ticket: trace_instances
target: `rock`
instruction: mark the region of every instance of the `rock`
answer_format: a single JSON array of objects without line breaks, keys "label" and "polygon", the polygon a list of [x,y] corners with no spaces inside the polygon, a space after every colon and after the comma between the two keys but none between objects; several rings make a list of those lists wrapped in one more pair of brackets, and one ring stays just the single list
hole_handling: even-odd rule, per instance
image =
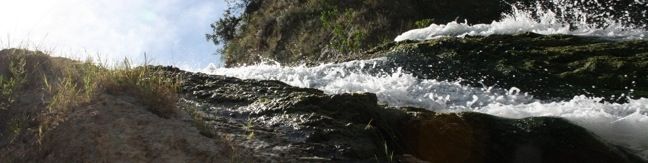
[{"label": "rock", "polygon": [[327,95],[318,90],[292,87],[280,82],[272,81],[243,80],[229,77],[183,72],[177,69],[166,67],[167,75],[184,76],[184,102],[187,109],[195,118],[196,125],[200,126],[202,133],[211,137],[228,137],[242,148],[249,149],[256,158],[286,161],[314,161],[312,160],[343,162],[407,161],[448,162],[522,162],[526,161],[549,162],[640,162],[644,161],[621,148],[607,143],[584,129],[560,118],[548,117],[539,117],[520,119],[507,119],[479,113],[466,112],[462,113],[438,113],[416,108],[391,108],[378,105],[374,94],[353,94]]},{"label": "rock", "polygon": [[642,162],[641,158],[628,154],[619,148],[603,142],[582,127],[576,126],[561,118],[539,117],[520,119],[507,119],[479,113],[468,112],[462,113],[442,113],[418,112],[414,111],[415,117],[405,122],[401,129],[403,144],[415,157],[431,162],[560,162]]},{"label": "rock", "polygon": [[560,100],[569,99],[578,95],[585,95],[599,97],[606,97],[610,101],[622,101],[627,99],[618,97],[624,94],[635,98],[648,96],[648,68],[648,41],[616,41],[597,38],[560,35],[553,35],[547,36],[529,33],[517,35],[496,35],[485,37],[445,38],[418,42],[414,41],[387,44],[370,50],[367,55],[375,57],[387,56],[390,63],[388,67],[402,67],[407,72],[412,73],[420,78],[428,79],[449,80],[453,81],[461,79],[463,83],[478,87],[483,85],[494,86],[506,89],[516,87],[540,99],[553,100]]},{"label": "rock", "polygon": [[183,90],[186,94],[184,103],[188,111],[195,116],[205,135],[213,137],[222,137],[231,136],[232,140],[244,148],[253,149],[253,154],[261,158],[266,158],[272,160],[280,160],[307,161],[313,158],[321,158],[325,160],[346,161],[368,161],[376,159],[385,160],[385,149],[386,143],[395,143],[397,138],[396,133],[391,126],[406,114],[392,109],[386,109],[377,105],[377,97],[372,94],[356,94],[326,95],[320,90],[293,87],[277,81],[266,81],[244,80],[228,77],[199,74],[184,73],[186,80]]}]

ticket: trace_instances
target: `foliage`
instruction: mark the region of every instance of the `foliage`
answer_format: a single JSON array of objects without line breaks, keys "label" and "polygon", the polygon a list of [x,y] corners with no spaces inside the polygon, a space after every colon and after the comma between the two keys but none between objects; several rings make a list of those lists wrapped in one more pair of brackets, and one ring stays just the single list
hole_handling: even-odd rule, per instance
[{"label": "foliage", "polygon": [[[102,64],[98,64],[91,61],[81,62],[57,58],[52,58],[41,52],[34,52],[21,49],[11,49],[1,51],[2,70],[7,70],[0,77],[0,108],[3,114],[12,116],[0,119],[0,126],[7,130],[0,131],[0,138],[8,138],[6,142],[22,142],[33,139],[35,144],[40,144],[47,133],[66,120],[75,109],[99,101],[103,96],[111,94],[135,98],[137,102],[144,105],[147,109],[163,118],[170,118],[176,114],[177,93],[179,86],[179,79],[160,75],[158,71],[150,69],[146,66],[134,68],[127,62],[117,65],[115,69],[110,69]],[[30,105],[26,107],[15,104],[19,97],[33,98],[38,97],[41,101],[28,101],[22,100],[20,105]]]},{"label": "foliage", "polygon": [[212,41],[216,46],[221,44],[226,45],[231,40],[235,38],[242,23],[241,23],[244,15],[243,10],[258,1],[256,0],[225,0],[228,6],[223,15],[217,21],[210,25],[212,29],[212,34],[206,34],[207,40]]},{"label": "foliage", "polygon": [[342,53],[357,52],[361,49],[362,45],[362,41],[366,38],[366,33],[363,31],[352,26],[355,15],[352,9],[347,9],[342,13],[336,8],[325,10],[320,13],[320,20],[324,27],[331,32],[333,36],[330,43],[337,51]]},{"label": "foliage", "polygon": [[226,43],[234,38],[236,34],[237,28],[238,25],[241,20],[241,18],[233,15],[231,10],[226,10],[224,15],[218,20],[215,23],[211,24],[211,28],[213,29],[212,34],[206,34],[206,38],[211,41],[215,44],[217,45],[222,44],[226,44]]},{"label": "foliage", "polygon": [[424,28],[430,26],[433,22],[434,24],[434,19],[422,19],[417,21],[416,21],[414,25],[417,28]]},{"label": "foliage", "polygon": [[177,108],[176,104],[177,98],[177,94],[180,84],[179,79],[171,78],[162,75],[160,71],[154,70],[147,65],[140,67],[132,68],[129,61],[125,60],[119,69],[115,70],[109,71],[100,80],[101,85],[108,93],[117,94],[126,94],[131,95],[137,98],[147,106],[149,110],[161,117],[168,118],[174,116],[177,112]]},{"label": "foliage", "polygon": [[25,73],[26,75],[25,68],[26,62],[24,56],[20,55],[16,55],[11,57],[9,65],[9,71],[10,73],[8,77],[3,77],[5,76],[0,75],[0,109],[8,107],[15,102],[15,93],[21,86],[25,81]]}]

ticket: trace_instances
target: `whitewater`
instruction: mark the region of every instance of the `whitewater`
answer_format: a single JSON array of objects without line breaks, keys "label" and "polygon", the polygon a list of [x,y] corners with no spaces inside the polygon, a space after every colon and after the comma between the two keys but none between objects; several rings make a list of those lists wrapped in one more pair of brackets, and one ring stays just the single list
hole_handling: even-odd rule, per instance
[{"label": "whitewater", "polygon": [[[588,20],[594,17],[599,17],[602,15],[611,15],[608,13],[592,13],[598,11],[590,11],[583,9],[579,9],[567,8],[572,5],[567,0],[554,0],[552,5],[561,10],[569,10],[576,16],[568,20],[555,12],[544,8],[538,4],[531,10],[523,10],[513,5],[511,13],[506,13],[502,15],[502,19],[494,21],[489,24],[470,24],[466,21],[462,22],[457,21],[453,21],[446,24],[432,24],[425,28],[415,29],[406,32],[396,37],[394,41],[398,42],[406,40],[425,40],[446,37],[485,36],[497,34],[502,34],[509,35],[530,32],[547,35],[558,34],[584,36],[623,40],[644,39],[648,38],[648,32],[645,25],[637,25],[611,18],[602,19],[600,23],[593,23]],[[648,9],[648,3],[640,3],[638,0],[635,5],[641,5]],[[646,15],[644,10],[644,16]]]},{"label": "whitewater", "polygon": [[375,93],[381,103],[395,107],[402,107],[406,106],[417,107],[439,112],[453,112],[472,111],[510,118],[519,118],[548,116],[565,118],[578,125],[584,127],[612,143],[624,146],[635,151],[644,158],[648,158],[648,98],[629,99],[627,103],[611,103],[603,102],[602,98],[579,96],[567,101],[543,101],[536,99],[516,88],[503,89],[486,86],[482,87],[474,87],[462,85],[458,82],[419,79],[411,74],[404,72],[399,68],[395,68],[377,73],[368,70],[386,60],[380,58],[371,60],[354,61],[336,64],[324,64],[313,67],[301,66],[289,67],[269,63],[232,68],[209,67],[201,71],[211,74],[229,76],[245,79],[270,80],[278,80],[294,86],[323,90],[326,94],[359,93],[367,92]]},{"label": "whitewater", "polygon": [[[497,88],[490,86],[474,87],[463,85],[458,81],[440,81],[432,79],[420,79],[398,67],[384,68],[387,58],[376,58],[378,59],[353,61],[342,63],[330,63],[312,67],[304,66],[282,66],[278,63],[269,61],[254,65],[229,68],[210,66],[199,71],[210,74],[230,76],[245,79],[278,80],[294,86],[323,90],[326,94],[359,93],[367,92],[376,94],[380,103],[395,107],[409,106],[423,108],[438,112],[461,112],[470,111],[510,118],[519,118],[548,116],[564,118],[589,130],[607,141],[627,148],[648,160],[648,98],[635,99],[623,96],[617,98],[627,98],[627,103],[610,103],[596,97],[576,96],[569,100],[561,101],[544,101],[534,98],[518,88]],[[576,11],[577,19],[567,21],[555,12],[538,7],[533,10],[523,10],[513,7],[512,13],[503,14],[502,19],[486,24],[471,24],[455,21],[445,24],[432,24],[425,28],[410,30],[396,37],[393,41],[436,39],[442,37],[486,36],[496,34],[516,34],[530,32],[548,35],[555,34],[563,34],[626,40],[631,39],[647,39],[648,32],[644,29],[607,18],[604,26],[591,25],[587,21],[588,13]],[[565,1],[555,0],[557,6],[561,6]],[[648,8],[648,3],[637,2],[637,5],[644,5]]]}]

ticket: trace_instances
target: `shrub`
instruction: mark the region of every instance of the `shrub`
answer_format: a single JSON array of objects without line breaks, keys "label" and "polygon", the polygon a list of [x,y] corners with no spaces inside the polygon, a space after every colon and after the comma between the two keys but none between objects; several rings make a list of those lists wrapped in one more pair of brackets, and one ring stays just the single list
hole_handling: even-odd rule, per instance
[{"label": "shrub", "polygon": [[414,26],[417,28],[424,28],[430,26],[433,22],[434,24],[434,19],[421,19],[423,20],[419,20],[415,22]]},{"label": "shrub", "polygon": [[[355,17],[354,13],[352,9],[347,9],[341,14],[337,8],[323,10],[320,14],[320,20],[324,27],[330,31],[332,35],[331,42],[332,47],[341,53],[357,52],[361,50],[362,45],[362,41],[366,38],[366,34],[363,30],[352,28],[351,24]],[[324,8],[330,8],[329,6]]]},{"label": "shrub", "polygon": [[10,55],[9,61],[9,65],[8,69],[10,74],[6,77],[0,74],[0,109],[7,108],[13,103],[15,102],[15,93],[22,85],[25,81],[26,76],[25,67],[26,63],[24,55]]},{"label": "shrub", "polygon": [[237,28],[241,19],[242,18],[232,15],[232,10],[226,10],[224,15],[218,20],[215,23],[211,24],[212,32],[211,34],[206,34],[206,36],[207,40],[211,40],[214,44],[218,45],[221,44],[225,44],[229,41],[235,38],[237,32]]},{"label": "shrub", "polygon": [[229,41],[234,39],[237,35],[240,28],[243,24],[241,24],[242,20],[245,15],[244,10],[246,11],[250,8],[256,5],[261,1],[258,0],[225,0],[228,6],[223,15],[217,21],[210,25],[212,29],[212,33],[206,35],[206,40],[211,41],[216,45],[220,45],[221,44],[226,46]]}]

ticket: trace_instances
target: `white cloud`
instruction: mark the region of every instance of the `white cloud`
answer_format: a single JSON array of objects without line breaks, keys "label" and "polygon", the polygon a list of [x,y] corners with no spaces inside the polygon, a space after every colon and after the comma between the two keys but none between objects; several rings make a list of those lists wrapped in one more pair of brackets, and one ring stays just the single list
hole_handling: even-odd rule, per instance
[{"label": "white cloud", "polygon": [[188,67],[202,67],[211,62],[220,62],[215,54],[215,46],[205,40],[204,35],[210,31],[209,24],[220,16],[225,7],[223,1],[211,0],[58,0],[0,0],[0,37],[3,43],[0,47],[7,47],[6,43],[12,43],[14,47],[23,42],[45,49],[52,49],[55,53],[82,59],[86,57],[85,50],[95,56],[100,53],[102,59],[119,59],[127,57],[137,61],[141,61],[145,52],[159,64],[173,64]]}]

